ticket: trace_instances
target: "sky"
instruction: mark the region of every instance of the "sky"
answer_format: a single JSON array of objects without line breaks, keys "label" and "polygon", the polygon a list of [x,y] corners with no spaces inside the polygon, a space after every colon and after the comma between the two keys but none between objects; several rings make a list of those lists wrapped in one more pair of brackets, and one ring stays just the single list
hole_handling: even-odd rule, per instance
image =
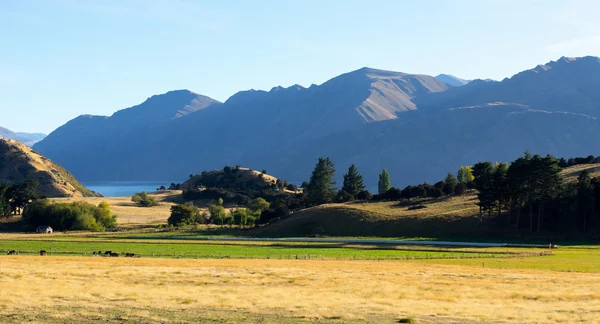
[{"label": "sky", "polygon": [[362,0],[258,0],[254,1],[130,0],[0,0],[0,125],[15,131],[48,133],[81,114],[110,115],[118,110],[139,104],[152,95],[178,89],[187,89],[223,101],[238,91],[250,89],[268,90],[275,86],[320,84],[340,74],[366,66],[380,69],[432,75],[447,73],[466,79],[489,78],[499,80],[563,56],[600,56],[600,0],[508,0],[497,1],[487,0]]}]

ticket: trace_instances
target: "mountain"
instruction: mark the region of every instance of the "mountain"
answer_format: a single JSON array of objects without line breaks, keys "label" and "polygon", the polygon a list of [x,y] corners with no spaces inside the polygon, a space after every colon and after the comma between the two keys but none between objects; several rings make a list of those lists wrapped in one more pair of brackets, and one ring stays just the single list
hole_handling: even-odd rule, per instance
[{"label": "mountain", "polygon": [[0,127],[0,138],[4,138],[13,139],[21,142],[29,146],[32,146],[46,137],[46,134],[38,133],[24,133],[20,132],[16,133],[6,128]]},{"label": "mountain", "polygon": [[330,156],[336,164],[338,184],[345,169],[352,163],[356,164],[370,190],[376,188],[377,172],[387,167],[395,186],[436,181],[465,164],[480,160],[503,161],[514,159],[525,151],[562,156],[586,156],[600,152],[600,94],[596,90],[600,85],[600,59],[593,57],[559,59],[523,72],[499,82],[473,81],[463,86],[453,87],[434,77],[364,68],[338,76],[320,85],[276,87],[268,91],[251,90],[239,92],[223,103],[186,91],[172,92],[150,98],[142,104],[116,113],[112,117],[81,116],[67,123],[33,147],[61,164],[83,180],[154,180],[177,181],[204,170],[219,169],[226,165],[244,165],[257,170],[267,169],[270,174],[297,184],[308,179],[318,156]]},{"label": "mountain", "polygon": [[456,87],[464,86],[465,85],[472,81],[473,80],[467,80],[456,77],[452,75],[446,74],[440,74],[435,77],[435,78],[449,85]]},{"label": "mountain", "polygon": [[35,179],[39,182],[38,192],[41,196],[54,197],[93,196],[94,194],[78,182],[71,174],[61,167],[45,157],[40,155],[27,146],[15,140],[7,139],[0,139],[0,183],[19,184],[27,180]]}]

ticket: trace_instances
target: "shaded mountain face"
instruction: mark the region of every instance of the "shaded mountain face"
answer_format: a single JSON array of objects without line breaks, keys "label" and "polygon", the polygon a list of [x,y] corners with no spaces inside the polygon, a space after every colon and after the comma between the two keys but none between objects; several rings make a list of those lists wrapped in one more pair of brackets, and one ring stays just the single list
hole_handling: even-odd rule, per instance
[{"label": "shaded mountain face", "polygon": [[473,81],[461,87],[453,87],[431,76],[416,75],[365,68],[338,76],[322,84],[306,88],[297,85],[287,88],[277,87],[267,91],[241,91],[221,104],[209,98],[183,91],[153,97],[141,105],[116,113],[110,117],[79,116],[54,132],[34,147],[62,164],[83,180],[157,180],[174,181],[186,179],[189,174],[231,165],[243,165],[257,170],[267,169],[269,173],[298,184],[307,179],[319,156],[330,156],[336,164],[339,184],[343,172],[352,163],[356,164],[370,189],[375,189],[378,173],[383,167],[389,169],[394,186],[437,181],[460,166],[481,160],[504,161],[513,159],[526,150],[536,153],[569,156],[599,154],[598,109],[600,105],[600,63],[596,57],[575,59],[564,58],[518,74],[501,82]]},{"label": "shaded mountain face", "polygon": [[37,180],[39,184],[38,189],[39,195],[46,197],[62,197],[93,196],[94,194],[82,185],[68,172],[60,166],[47,158],[37,153],[27,146],[15,140],[7,139],[0,139],[0,183],[16,184],[20,184],[27,180]]},{"label": "shaded mountain face", "polygon": [[6,128],[0,127],[0,137],[9,139],[13,139],[18,141],[28,146],[32,146],[46,137],[46,134],[38,133],[32,133],[14,132]]}]

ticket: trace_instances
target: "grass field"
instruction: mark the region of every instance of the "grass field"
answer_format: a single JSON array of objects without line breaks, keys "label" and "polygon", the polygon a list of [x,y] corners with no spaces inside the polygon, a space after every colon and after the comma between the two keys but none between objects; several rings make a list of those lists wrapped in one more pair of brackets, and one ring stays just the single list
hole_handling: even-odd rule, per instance
[{"label": "grass field", "polygon": [[18,323],[29,321],[62,323],[76,318],[81,323],[102,321],[109,322],[177,323],[184,322],[256,322],[267,323],[322,322],[326,323],[363,322],[393,323],[402,318],[413,317],[421,323],[550,323],[595,322],[600,308],[600,275],[543,271],[497,269],[391,261],[281,260],[212,260],[132,259],[65,257],[3,256],[0,261],[0,320],[4,323]]}]

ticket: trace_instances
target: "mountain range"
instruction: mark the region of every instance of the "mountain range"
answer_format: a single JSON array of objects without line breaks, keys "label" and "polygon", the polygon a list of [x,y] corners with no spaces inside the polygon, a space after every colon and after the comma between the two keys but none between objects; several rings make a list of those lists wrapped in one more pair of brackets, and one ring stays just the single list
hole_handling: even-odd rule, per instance
[{"label": "mountain range", "polygon": [[46,137],[46,134],[38,133],[30,133],[14,132],[6,128],[0,127],[0,137],[4,138],[13,139],[18,141],[29,146],[31,146],[36,143],[40,141]]},{"label": "mountain range", "polygon": [[336,164],[338,183],[349,164],[354,163],[362,174],[369,189],[375,189],[378,172],[387,167],[394,186],[437,181],[460,166],[480,160],[505,161],[513,159],[527,150],[534,153],[571,157],[598,153],[600,134],[600,59],[596,57],[568,58],[564,57],[497,82],[475,80],[457,87],[436,77],[364,68],[338,76],[320,85],[275,87],[268,91],[251,90],[238,92],[223,103],[187,90],[178,90],[151,97],[139,105],[119,111],[110,117],[83,115],[68,122],[34,145],[35,149],[64,166],[82,181],[157,180],[172,181],[185,179],[189,174],[230,165],[240,165],[268,172],[294,184],[308,179],[318,156],[330,156]]}]

